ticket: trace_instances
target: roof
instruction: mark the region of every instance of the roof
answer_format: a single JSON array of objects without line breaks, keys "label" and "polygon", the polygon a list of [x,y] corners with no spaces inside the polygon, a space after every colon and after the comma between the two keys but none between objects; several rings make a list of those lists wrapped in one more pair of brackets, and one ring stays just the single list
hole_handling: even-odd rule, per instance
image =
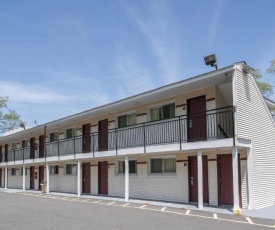
[{"label": "roof", "polygon": [[173,83],[151,90],[135,95],[116,101],[100,106],[78,113],[62,118],[19,132],[9,135],[0,138],[0,141],[6,140],[23,134],[29,135],[35,132],[39,132],[44,133],[45,125],[49,129],[57,129],[56,126],[67,125],[71,125],[75,124],[79,120],[87,120],[91,118],[110,113],[114,111],[122,110],[128,107],[132,107],[143,104],[149,101],[158,101],[160,96],[164,97],[168,97],[172,95],[176,95],[181,93],[190,91],[208,86],[215,84],[221,84],[228,80],[226,76],[228,72],[232,71],[236,68],[241,67],[246,62],[238,62],[226,67],[225,67],[209,72]]}]

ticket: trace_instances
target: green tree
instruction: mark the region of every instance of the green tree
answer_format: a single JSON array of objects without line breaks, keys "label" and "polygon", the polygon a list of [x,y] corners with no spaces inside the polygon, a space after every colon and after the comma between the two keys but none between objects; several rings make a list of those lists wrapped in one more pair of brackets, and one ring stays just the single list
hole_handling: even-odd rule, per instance
[{"label": "green tree", "polygon": [[[262,74],[260,69],[256,69],[253,73],[253,75],[257,83],[260,90],[264,97],[268,97],[272,95],[274,93],[273,88],[273,86],[267,82],[264,82],[260,80],[262,78]],[[270,63],[270,65],[268,69],[266,71],[267,74],[270,74],[275,75],[275,59],[273,59]]]},{"label": "green tree", "polygon": [[20,118],[20,115],[15,112],[15,111],[8,108],[8,97],[4,97],[0,96],[0,134],[19,127],[24,127],[24,124]]}]

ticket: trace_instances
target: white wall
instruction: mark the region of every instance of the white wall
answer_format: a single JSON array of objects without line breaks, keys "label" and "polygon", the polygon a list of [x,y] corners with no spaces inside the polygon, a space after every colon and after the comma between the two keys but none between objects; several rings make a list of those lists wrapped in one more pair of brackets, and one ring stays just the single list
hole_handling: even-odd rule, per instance
[{"label": "white wall", "polygon": [[218,184],[217,177],[218,179],[217,172],[217,160],[215,161],[208,161],[208,171],[209,195],[209,204],[212,205],[218,205]]},{"label": "white wall", "polygon": [[[169,201],[174,202],[188,202],[188,166],[184,166],[184,162],[177,162],[177,171],[175,175],[148,175],[147,164],[137,164],[137,175],[130,175],[129,182],[129,192],[130,198],[135,198],[155,200]],[[109,190],[109,195],[112,196],[124,197],[124,175],[115,175],[115,165],[111,165],[108,172]]]},{"label": "white wall", "polygon": [[77,175],[65,175],[64,173],[64,169],[63,167],[59,167],[59,174],[57,175],[50,175],[49,178],[49,186],[50,192],[60,192],[73,193],[77,193]]},{"label": "white wall", "polygon": [[92,165],[91,166],[91,188],[90,190],[92,195],[98,195],[98,166]]},{"label": "white wall", "polygon": [[255,209],[266,207],[274,204],[275,196],[275,152],[275,125],[270,113],[262,96],[257,87],[256,83],[252,77],[248,75],[243,75],[241,71],[237,70],[236,71],[237,107],[237,122],[238,137],[244,138],[252,140],[253,168],[253,181],[254,203]]},{"label": "white wall", "polygon": [[22,189],[23,185],[23,178],[20,174],[20,170],[18,168],[16,171],[16,175],[11,175],[11,169],[12,168],[8,169],[8,188],[11,188]]}]

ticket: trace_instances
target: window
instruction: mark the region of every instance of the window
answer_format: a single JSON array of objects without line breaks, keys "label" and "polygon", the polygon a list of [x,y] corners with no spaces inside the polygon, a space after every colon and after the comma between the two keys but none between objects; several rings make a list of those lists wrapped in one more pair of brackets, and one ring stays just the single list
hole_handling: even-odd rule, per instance
[{"label": "window", "polygon": [[[23,167],[21,167],[20,174],[22,177],[23,175]],[[25,175],[27,175],[27,168],[25,168]]]},{"label": "window", "polygon": [[11,168],[11,174],[12,176],[16,176],[16,168]]},{"label": "window", "polygon": [[22,148],[28,147],[28,141],[27,140],[23,140],[22,143]]},{"label": "window", "polygon": [[67,139],[72,138],[76,136],[77,136],[77,129],[75,128],[69,128],[71,129],[67,129],[66,132],[66,138],[69,138]]},{"label": "window", "polygon": [[[137,161],[135,160],[129,160],[129,172],[130,174],[134,174],[137,173]],[[125,172],[125,161],[118,161],[118,168],[117,172],[120,174],[126,173]]]},{"label": "window", "polygon": [[66,167],[66,173],[65,171],[66,175],[76,175],[77,173],[77,165],[75,164],[67,164]]},{"label": "window", "polygon": [[158,158],[156,159],[150,159],[150,173],[175,173],[176,171],[176,159],[174,158]]},{"label": "window", "polygon": [[12,150],[13,150],[17,148],[17,143],[12,143]]},{"label": "window", "polygon": [[118,116],[118,128],[121,128],[136,124],[137,122],[137,118],[136,113],[132,113],[134,114],[128,114],[120,116]]},{"label": "window", "polygon": [[57,175],[58,173],[58,165],[53,165],[55,166],[50,166],[50,174],[53,175]]},{"label": "window", "polygon": [[57,132],[52,132],[54,133],[50,133],[50,142],[58,141],[59,139],[59,133]]},{"label": "window", "polygon": [[157,121],[157,120],[173,118],[175,117],[175,103],[170,103],[172,104],[169,104],[153,108],[150,109],[150,120],[153,121]]}]

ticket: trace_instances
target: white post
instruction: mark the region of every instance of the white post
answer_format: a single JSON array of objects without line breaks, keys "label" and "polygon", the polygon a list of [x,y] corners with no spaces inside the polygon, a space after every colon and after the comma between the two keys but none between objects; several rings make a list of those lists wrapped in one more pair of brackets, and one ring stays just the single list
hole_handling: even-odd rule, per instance
[{"label": "white post", "polygon": [[128,201],[129,199],[129,161],[128,156],[125,156],[125,201]]},{"label": "white post", "polygon": [[50,191],[50,187],[49,174],[49,163],[47,163],[46,166],[46,175],[47,187],[47,191],[46,191],[48,195]]},{"label": "white post", "polygon": [[26,183],[25,178],[25,172],[26,168],[25,170],[25,165],[23,165],[23,191],[25,191],[25,186],[26,184],[25,181]]},{"label": "white post", "polygon": [[78,166],[77,171],[77,192],[78,196],[81,196],[81,163],[79,159],[77,165]]},{"label": "white post", "polygon": [[238,155],[237,148],[235,145],[232,149],[232,162],[233,180],[233,189],[234,205],[233,210],[234,214],[240,214],[239,199],[239,179],[238,162]]},{"label": "white post", "polygon": [[247,180],[248,186],[247,184],[248,190],[248,209],[254,210],[254,201],[253,184],[253,158],[252,147],[249,148],[247,148]]},{"label": "white post", "polygon": [[5,170],[5,189],[7,189],[8,177],[8,169],[6,165]]},{"label": "white post", "polygon": [[197,155],[197,162],[198,178],[198,207],[199,209],[203,209],[203,178],[202,161],[202,150],[198,150]]}]

